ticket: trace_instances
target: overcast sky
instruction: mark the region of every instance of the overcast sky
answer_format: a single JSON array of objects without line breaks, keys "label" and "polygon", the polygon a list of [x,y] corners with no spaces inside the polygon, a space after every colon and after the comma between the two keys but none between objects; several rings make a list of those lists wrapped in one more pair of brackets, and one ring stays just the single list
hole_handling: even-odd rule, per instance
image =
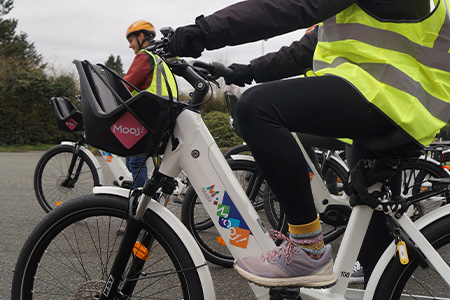
[{"label": "overcast sky", "polygon": [[[208,15],[221,8],[237,2],[236,0],[197,0],[193,1],[181,0],[152,1],[132,0],[14,0],[14,7],[10,13],[3,18],[18,18],[18,32],[27,33],[29,42],[34,42],[37,51],[44,56],[45,61],[59,69],[71,71],[76,71],[72,64],[73,59],[87,59],[94,63],[100,62],[104,63],[110,54],[120,55],[126,73],[134,57],[133,51],[129,49],[125,34],[127,27],[136,20],[143,19],[150,21],[157,29],[157,39],[162,38],[159,29],[166,26],[176,28],[183,25],[192,24],[197,16],[201,14]],[[252,59],[264,53],[275,51],[284,45],[289,45],[293,40],[298,39],[303,35],[303,31],[299,31],[283,36],[274,38],[264,42],[259,42],[207,52],[201,58],[210,61],[220,59],[226,62],[248,63]]]}]

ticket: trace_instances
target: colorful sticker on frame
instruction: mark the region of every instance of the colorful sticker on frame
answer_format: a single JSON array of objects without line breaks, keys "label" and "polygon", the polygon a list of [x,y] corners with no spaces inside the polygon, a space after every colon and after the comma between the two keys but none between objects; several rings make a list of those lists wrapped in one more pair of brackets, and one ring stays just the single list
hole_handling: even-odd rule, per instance
[{"label": "colorful sticker on frame", "polygon": [[217,196],[220,192],[215,190],[213,185],[208,187],[204,188],[204,194],[209,196],[213,203],[217,207],[216,214],[219,219],[218,220],[220,226],[229,230],[230,230],[230,239],[229,243],[234,246],[239,247],[245,249],[247,248],[250,235],[252,234],[248,226],[239,212],[231,199],[225,190],[222,200]]}]

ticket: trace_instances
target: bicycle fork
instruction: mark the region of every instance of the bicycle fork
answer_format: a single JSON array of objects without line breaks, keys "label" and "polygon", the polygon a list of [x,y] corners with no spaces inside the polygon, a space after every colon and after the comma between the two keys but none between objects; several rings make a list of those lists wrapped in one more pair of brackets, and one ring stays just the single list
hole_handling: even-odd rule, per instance
[{"label": "bicycle fork", "polygon": [[68,188],[72,188],[74,187],[74,183],[77,181],[82,169],[84,161],[81,159],[76,169],[76,171],[73,178],[72,177],[73,171],[75,167],[77,159],[80,157],[79,154],[80,149],[81,145],[80,143],[76,143],[74,146],[73,154],[65,180],[61,183],[61,186]]},{"label": "bicycle fork", "polygon": [[[127,299],[127,295],[131,295],[133,291],[146,259],[148,258],[148,251],[154,239],[149,233],[146,233],[141,243],[137,243],[138,237],[144,224],[144,214],[152,197],[149,195],[155,195],[159,187],[159,184],[162,178],[161,174],[158,173],[145,183],[142,194],[139,198],[138,204],[135,215],[133,215],[133,208],[135,196],[131,197],[128,217],[123,238],[104,288],[99,299],[107,300],[108,299]],[[125,278],[128,280],[123,286],[119,292],[118,288],[120,283],[124,280],[123,276],[130,256],[134,251],[134,256]]]}]

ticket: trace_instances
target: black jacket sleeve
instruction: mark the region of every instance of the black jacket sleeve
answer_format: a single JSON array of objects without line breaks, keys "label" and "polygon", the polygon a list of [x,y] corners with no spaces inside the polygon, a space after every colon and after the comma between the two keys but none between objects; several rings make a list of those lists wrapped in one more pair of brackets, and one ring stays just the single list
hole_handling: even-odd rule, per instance
[{"label": "black jacket sleeve", "polygon": [[206,47],[208,50],[217,49],[229,45],[237,45],[269,38],[293,31],[298,29],[307,28],[331,17],[335,15],[356,1],[357,0],[248,0],[234,4],[205,17],[203,16],[197,17],[196,24],[201,27],[206,36]]},{"label": "black jacket sleeve", "polygon": [[318,26],[315,27],[315,28],[305,34],[299,41],[295,41],[288,47],[282,47],[279,51],[270,53],[252,60],[250,63],[253,75],[256,82],[265,82],[304,74],[306,69],[312,69],[313,59],[313,55],[317,44]]}]

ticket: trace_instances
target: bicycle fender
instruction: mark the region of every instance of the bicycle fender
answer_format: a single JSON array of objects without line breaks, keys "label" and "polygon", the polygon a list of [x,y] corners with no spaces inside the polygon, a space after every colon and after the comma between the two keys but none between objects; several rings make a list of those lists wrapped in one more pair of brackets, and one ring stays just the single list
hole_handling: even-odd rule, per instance
[{"label": "bicycle fender", "polygon": [[253,156],[249,155],[235,154],[237,155],[231,155],[230,158],[235,161],[242,160],[244,160],[248,161],[255,162],[255,160]]},{"label": "bicycle fender", "polygon": [[[98,174],[100,185],[104,185],[104,177],[101,165],[100,164],[93,153],[83,146],[80,147],[80,151],[81,151],[87,155],[91,160],[93,162]],[[68,141],[65,141],[61,142],[61,145],[68,145],[73,147],[76,144],[73,142]]]},{"label": "bicycle fender", "polygon": [[348,166],[341,158],[334,155],[333,155],[329,157],[331,158],[329,159],[331,159],[338,163],[344,170],[348,172],[350,171]]},{"label": "bicycle fender", "polygon": [[[430,156],[425,157],[424,155],[423,155],[419,157],[419,159],[424,160],[433,164],[437,166],[441,166],[441,163]],[[444,172],[450,176],[450,170],[449,170],[446,168],[441,168]]]},{"label": "bicycle fender", "polygon": [[[185,226],[174,214],[165,207],[157,202],[152,200],[147,207],[162,218],[177,234],[190,254],[196,266],[202,266],[198,268],[198,273],[203,286],[204,299],[216,299],[212,278],[206,260],[197,243]],[[111,186],[104,187],[102,186],[98,186],[93,189],[93,194],[101,194],[114,195],[128,199],[129,197],[130,190],[119,187]]]},{"label": "bicycle fender", "polygon": [[[379,260],[371,276],[366,289],[363,300],[368,300],[372,299],[376,289],[379,281],[385,269],[394,255],[396,251],[396,246],[393,241],[387,248]],[[435,210],[422,217],[415,222],[414,223],[418,229],[422,229],[433,222],[445,216],[450,215],[450,204],[448,204]]]}]

